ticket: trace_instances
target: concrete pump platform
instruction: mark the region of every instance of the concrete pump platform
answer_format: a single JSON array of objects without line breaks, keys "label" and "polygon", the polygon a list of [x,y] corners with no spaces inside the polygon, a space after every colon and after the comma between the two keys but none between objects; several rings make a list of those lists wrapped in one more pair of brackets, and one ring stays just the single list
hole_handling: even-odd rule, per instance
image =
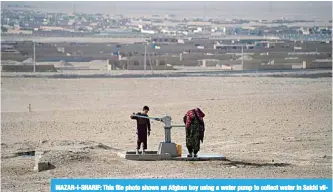
[{"label": "concrete pump platform", "polygon": [[[165,160],[182,161],[222,161],[227,159],[222,155],[210,154],[201,154],[199,153],[197,157],[187,157],[187,154],[183,154],[182,156],[178,156],[178,153],[177,144],[173,142],[171,142],[171,128],[174,127],[180,127],[185,128],[185,125],[171,125],[171,120],[173,119],[169,116],[167,116],[160,118],[151,117],[136,115],[133,113],[132,117],[150,119],[163,122],[165,125],[164,124],[165,136],[165,140],[164,142],[160,142],[160,144],[157,151],[148,151],[147,150],[145,154],[136,154],[136,151],[127,151],[125,154],[125,159],[129,160],[142,161],[161,161]],[[120,156],[124,156],[122,153]]]},{"label": "concrete pump platform", "polygon": [[137,155],[135,151],[127,151],[125,155],[125,159],[129,160],[142,161],[165,161],[163,160],[174,161],[221,161],[226,160],[226,157],[222,155],[210,154],[198,154],[198,156],[196,157],[187,157],[187,154],[185,154],[180,157],[174,157],[170,154],[166,153],[167,154],[158,154],[158,151],[146,151],[146,153],[144,154],[139,154]]}]

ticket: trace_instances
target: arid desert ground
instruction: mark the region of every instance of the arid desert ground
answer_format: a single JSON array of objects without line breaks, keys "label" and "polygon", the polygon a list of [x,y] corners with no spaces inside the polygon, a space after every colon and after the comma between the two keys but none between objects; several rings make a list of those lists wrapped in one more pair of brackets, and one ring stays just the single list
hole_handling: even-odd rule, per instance
[{"label": "arid desert ground", "polygon": [[[1,142],[2,158],[1,167],[2,191],[49,191],[50,178],[56,177],[141,178],[306,178],[332,178],[332,78],[311,79],[307,78],[239,77],[193,77],[136,79],[132,78],[122,79],[94,78],[72,79],[24,78],[3,78],[1,80]],[[140,111],[144,105],[150,106],[150,116],[162,117],[167,114],[172,116],[174,124],[181,124],[183,115],[186,111],[198,106],[205,112],[206,134],[200,153],[224,154],[229,161],[207,162],[181,161],[167,161],[139,162],[126,160],[116,154],[129,150],[134,150],[136,143],[136,123],[128,117],[131,113]],[[56,168],[38,173],[33,171],[34,157],[12,155],[16,152],[29,150],[44,151],[49,150],[50,161]],[[164,139],[163,123],[152,121],[152,132],[148,142],[149,149],[156,150],[160,141]],[[186,153],[184,128],[173,128],[171,140],[183,146],[183,153]],[[32,111],[27,111],[30,103]]]}]

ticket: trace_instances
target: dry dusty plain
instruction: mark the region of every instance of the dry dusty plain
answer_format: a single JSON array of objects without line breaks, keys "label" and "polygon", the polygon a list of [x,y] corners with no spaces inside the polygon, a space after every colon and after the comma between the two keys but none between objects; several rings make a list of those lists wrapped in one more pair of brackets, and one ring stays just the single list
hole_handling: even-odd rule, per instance
[{"label": "dry dusty plain", "polygon": [[[96,78],[66,79],[1,77],[1,144],[2,156],[1,167],[2,191],[49,191],[49,183],[51,177],[146,178],[189,178],[193,177],[206,178],[332,178],[332,78],[285,78],[263,77],[188,77],[166,78]],[[149,105],[151,116],[171,115],[175,124],[181,124],[184,113],[191,108],[200,107],[206,114],[206,136],[200,153],[223,154],[229,160],[216,162],[170,161],[139,162],[126,160],[116,154],[120,152],[136,149],[136,123],[128,117],[131,113],[140,111],[143,105]],[[42,151],[46,150],[55,169],[39,172],[33,172],[34,157],[14,155],[20,151]],[[152,122],[152,133],[149,139],[149,149],[156,150],[160,141],[164,139],[163,125],[159,122]],[[172,140],[184,146],[182,152],[186,154],[184,128],[173,128],[172,133]],[[30,103],[33,111],[27,111]]]}]

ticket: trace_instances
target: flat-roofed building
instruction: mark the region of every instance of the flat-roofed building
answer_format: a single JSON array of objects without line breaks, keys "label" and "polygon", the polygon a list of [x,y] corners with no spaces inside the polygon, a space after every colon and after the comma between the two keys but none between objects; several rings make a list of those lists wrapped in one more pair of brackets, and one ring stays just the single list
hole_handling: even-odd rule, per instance
[{"label": "flat-roofed building", "polygon": [[219,60],[215,59],[201,59],[203,60],[198,60],[198,62],[199,66],[206,67],[214,67],[219,66]]}]

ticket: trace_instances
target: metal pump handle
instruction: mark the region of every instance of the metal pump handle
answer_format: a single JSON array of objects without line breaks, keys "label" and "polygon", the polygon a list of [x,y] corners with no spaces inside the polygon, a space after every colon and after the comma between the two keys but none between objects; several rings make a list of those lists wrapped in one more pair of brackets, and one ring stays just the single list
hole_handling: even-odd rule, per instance
[{"label": "metal pump handle", "polygon": [[165,134],[165,142],[167,143],[171,143],[171,128],[174,127],[185,127],[185,125],[171,125],[171,120],[173,119],[169,116],[165,116],[161,118],[151,117],[136,115],[133,112],[133,116],[136,117],[148,119],[151,119],[157,121],[163,122],[165,125],[164,124]]}]

